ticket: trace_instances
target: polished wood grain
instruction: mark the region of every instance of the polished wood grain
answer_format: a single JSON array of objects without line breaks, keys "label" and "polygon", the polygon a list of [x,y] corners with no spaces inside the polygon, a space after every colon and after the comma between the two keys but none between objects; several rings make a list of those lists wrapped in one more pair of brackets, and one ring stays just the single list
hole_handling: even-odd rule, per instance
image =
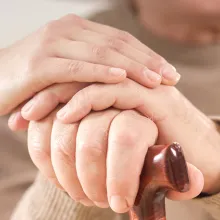
[{"label": "polished wood grain", "polygon": [[174,143],[168,146],[161,145],[150,147],[146,156],[145,161],[140,179],[140,186],[139,191],[137,195],[135,204],[133,208],[129,211],[130,220],[166,220],[165,203],[165,195],[168,190],[174,190],[180,192],[185,192],[189,190],[189,183],[188,172],[186,163],[182,149],[178,143]]}]

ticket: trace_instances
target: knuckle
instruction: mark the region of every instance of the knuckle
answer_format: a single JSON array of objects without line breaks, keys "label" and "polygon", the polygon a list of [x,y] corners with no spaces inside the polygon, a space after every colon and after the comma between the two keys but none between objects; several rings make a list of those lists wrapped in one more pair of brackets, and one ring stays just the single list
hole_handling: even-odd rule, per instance
[{"label": "knuckle", "polygon": [[125,31],[119,31],[118,36],[118,38],[122,40],[127,43],[130,43],[134,38],[129,32]]},{"label": "knuckle", "polygon": [[81,72],[82,74],[82,72],[84,68],[84,63],[80,61],[70,61],[67,66],[67,72],[71,75],[79,75]]},{"label": "knuckle", "polygon": [[103,47],[95,45],[93,45],[91,50],[93,55],[100,61],[106,60],[108,52],[108,48],[107,47]]},{"label": "knuckle", "polygon": [[[130,131],[132,131],[136,133],[137,135],[142,133],[143,130],[148,130],[150,129],[154,134],[154,131],[157,131],[157,127],[151,118],[148,118],[141,115],[141,114],[134,110],[126,110],[121,113],[120,116],[122,116],[122,122],[123,120],[125,124],[126,123],[130,125]],[[140,141],[140,138],[139,139]]]},{"label": "knuckle", "polygon": [[[87,88],[89,87],[85,88],[79,91],[75,94],[75,97],[73,101],[71,102],[70,100],[69,104],[67,104],[68,109],[72,108],[73,104],[75,106],[80,106],[82,112],[81,113],[86,115],[88,114],[87,110],[89,110],[89,113],[91,109],[89,108],[93,106],[90,106],[91,103],[90,96],[90,95],[88,91],[89,89]],[[84,102],[84,100],[87,100],[87,102]]]},{"label": "knuckle", "polygon": [[162,93],[163,91],[164,98],[167,97],[169,97],[169,99],[164,99],[168,101],[168,100],[172,100],[173,102],[173,98],[175,100],[176,98],[176,101],[179,97],[180,99],[180,94],[176,88],[171,86],[165,86],[161,88]]},{"label": "knuckle", "polygon": [[95,75],[93,76],[99,75],[99,77],[101,73],[103,73],[101,66],[98,64],[93,64],[91,70],[91,74]]},{"label": "knuckle", "polygon": [[66,15],[61,19],[65,19],[76,20],[80,18],[80,17],[73,13],[70,13]]},{"label": "knuckle", "polygon": [[66,15],[62,18],[61,19],[61,20],[66,21],[70,21],[74,24],[79,26],[83,26],[84,22],[84,19],[81,17],[75,14],[71,13]]},{"label": "knuckle", "polygon": [[43,26],[42,33],[46,34],[44,35],[46,36],[50,36],[54,34],[54,31],[58,30],[56,29],[60,27],[60,23],[59,20],[54,20],[49,22]]},{"label": "knuckle", "polygon": [[77,104],[82,105],[80,102],[82,100],[86,100],[90,101],[90,91],[93,91],[91,90],[92,86],[90,86],[88,87],[83,89],[79,91],[76,95],[76,97],[77,97],[79,102]]},{"label": "knuckle", "polygon": [[39,40],[38,49],[41,50],[45,50],[48,46],[49,45],[53,43],[56,39],[56,38],[60,31],[59,31],[61,27],[61,22],[58,20],[53,20],[55,21],[51,21],[44,26],[43,27],[41,30],[41,32]]},{"label": "knuckle", "polygon": [[[67,136],[65,131],[61,133],[60,134],[55,136],[54,139],[54,147],[56,151],[57,152],[69,157],[70,156],[74,155],[72,151],[72,146],[74,143],[74,141],[73,136],[68,136],[68,138],[66,138]],[[71,126],[70,124],[69,126]]]},{"label": "knuckle", "polygon": [[121,88],[121,89],[125,90],[124,89],[132,88],[134,85],[134,81],[131,80],[127,78],[126,79],[119,83],[118,84]]},{"label": "knuckle", "polygon": [[107,40],[107,46],[109,46],[109,47],[114,49],[115,50],[119,52],[123,50],[125,43],[121,40],[113,37],[109,37]]},{"label": "knuckle", "polygon": [[143,122],[142,120],[143,124],[143,128],[149,129],[150,128],[152,132],[153,133],[157,133],[158,130],[156,124],[153,122],[155,121],[150,119],[152,118],[146,118],[146,116]]},{"label": "knuckle", "polygon": [[91,143],[91,142],[89,143],[85,142],[80,144],[80,150],[83,155],[84,156],[86,157],[88,161],[92,162],[96,162],[100,160],[105,154],[105,152],[102,147],[100,143]]},{"label": "knuckle", "polygon": [[132,148],[130,147],[135,147],[139,139],[139,135],[137,131],[135,129],[131,129],[130,126],[127,126],[127,128],[120,129],[114,136],[113,140],[112,141],[115,146],[123,147],[128,148],[126,147]]}]

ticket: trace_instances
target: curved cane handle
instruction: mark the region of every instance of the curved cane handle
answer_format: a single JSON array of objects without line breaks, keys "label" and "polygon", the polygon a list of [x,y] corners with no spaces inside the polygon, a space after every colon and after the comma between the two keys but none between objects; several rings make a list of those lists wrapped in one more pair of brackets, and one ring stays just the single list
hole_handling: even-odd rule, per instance
[{"label": "curved cane handle", "polygon": [[140,184],[139,191],[137,195],[135,204],[133,208],[129,211],[130,220],[166,220],[165,203],[165,195],[168,190],[173,190],[181,192],[185,192],[189,190],[189,183],[188,172],[186,162],[183,153],[179,144],[174,143],[169,146],[162,145],[150,147],[146,156],[144,165],[140,179]]}]

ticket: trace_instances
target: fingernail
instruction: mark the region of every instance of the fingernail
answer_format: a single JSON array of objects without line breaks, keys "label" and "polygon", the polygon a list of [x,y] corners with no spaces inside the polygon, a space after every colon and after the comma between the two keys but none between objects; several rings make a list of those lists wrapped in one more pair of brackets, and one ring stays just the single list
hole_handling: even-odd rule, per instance
[{"label": "fingernail", "polygon": [[100,207],[101,208],[108,208],[109,206],[108,202],[94,202],[96,206]]},{"label": "fingernail", "polygon": [[155,82],[161,81],[161,76],[159,74],[148,69],[145,69],[144,71],[144,75],[152,81]]},{"label": "fingernail", "polygon": [[121,76],[126,75],[126,71],[122,69],[118,68],[115,68],[113,67],[109,69],[109,71],[112,75],[117,76]]},{"label": "fingernail", "polygon": [[121,212],[127,211],[127,210],[129,207],[127,202],[126,199],[120,196],[112,196],[110,202],[111,208],[114,209],[112,210],[120,213]]},{"label": "fingernail", "polygon": [[65,117],[66,113],[66,109],[64,108],[62,109],[57,112],[57,117],[61,119]]},{"label": "fingernail", "polygon": [[167,64],[162,68],[161,73],[161,75],[166,79],[170,81],[173,81],[178,82],[180,80],[181,76],[176,70],[176,68],[169,64]]},{"label": "fingernail", "polygon": [[30,111],[30,110],[32,107],[34,103],[34,98],[32,99],[22,107],[22,112],[26,112]]}]

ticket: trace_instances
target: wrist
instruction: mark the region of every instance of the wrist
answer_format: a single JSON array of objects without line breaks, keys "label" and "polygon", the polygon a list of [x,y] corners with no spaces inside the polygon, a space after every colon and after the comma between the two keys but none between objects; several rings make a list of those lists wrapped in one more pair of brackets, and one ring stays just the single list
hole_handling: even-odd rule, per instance
[{"label": "wrist", "polygon": [[172,92],[167,94],[166,103],[170,104],[164,107],[167,113],[165,120],[159,121],[158,128],[161,134],[159,140],[160,144],[165,143],[170,143],[175,141],[180,143],[183,148],[186,159],[188,162],[194,165],[203,173],[205,182],[203,192],[211,194],[215,193],[220,191],[220,163],[219,159],[220,151],[220,135],[218,132],[219,126],[218,128],[214,122],[195,107],[179,92],[174,89]]},{"label": "wrist", "polygon": [[[219,163],[215,165],[217,166],[215,167],[214,165],[213,170],[215,171],[212,176],[205,178],[208,179],[209,177],[209,181],[206,181],[207,183],[203,190],[204,193],[211,194],[209,195],[215,194],[220,192],[220,167]],[[220,117],[209,117],[212,119],[213,127],[213,132],[218,138],[219,139],[219,143],[217,147],[220,148]]]},{"label": "wrist", "polygon": [[197,153],[198,157],[199,158],[195,159],[197,165],[198,162],[198,167],[202,172],[204,176],[204,187],[202,193],[206,193],[211,195],[220,192],[220,163],[219,159],[220,151],[220,135],[218,131],[219,127],[217,128],[215,122],[210,119],[211,118],[206,117],[205,123],[204,123],[200,125],[205,127],[206,132],[202,133],[204,134],[198,144],[199,144],[200,149],[201,153]]},{"label": "wrist", "polygon": [[[194,155],[192,155],[193,160],[198,169],[200,169],[204,176],[204,187],[202,192],[204,193],[213,194],[220,192],[220,163],[219,159],[220,151],[220,136],[217,130],[216,124],[209,118],[205,116],[206,117],[202,117],[203,113],[198,119],[197,136],[198,134],[197,142],[195,137],[195,143],[194,147],[199,148],[197,149],[201,151],[200,152],[196,151],[195,150]],[[199,113],[196,114],[199,115]],[[201,128],[198,127],[201,126]]]}]

